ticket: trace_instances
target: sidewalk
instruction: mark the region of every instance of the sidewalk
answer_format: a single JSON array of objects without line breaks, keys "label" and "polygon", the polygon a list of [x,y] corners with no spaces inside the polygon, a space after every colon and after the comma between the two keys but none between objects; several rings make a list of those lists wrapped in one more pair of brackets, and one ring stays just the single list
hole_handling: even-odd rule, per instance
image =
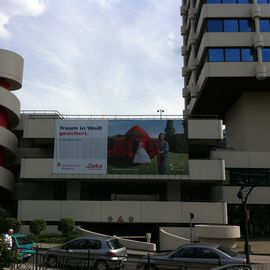
[{"label": "sidewalk", "polygon": [[[249,243],[251,247],[250,254],[250,259],[251,263],[257,263],[265,265],[267,265],[267,268],[263,268],[267,270],[269,265],[270,267],[270,241],[266,241],[256,240],[258,241],[250,240]],[[244,253],[244,241],[237,241],[236,246],[236,248],[232,249],[238,252]]]},{"label": "sidewalk", "polygon": [[[252,240],[248,242],[251,247],[250,254],[260,255],[264,255],[268,256],[269,255],[270,257],[270,241],[263,241],[259,240],[255,241]],[[240,252],[244,252],[244,241],[237,241],[236,244],[236,248],[233,250]]]},{"label": "sidewalk", "polygon": [[250,255],[250,262],[252,263],[259,264],[268,265],[267,268],[260,268],[263,269],[268,269],[270,266],[270,256],[258,255]]}]

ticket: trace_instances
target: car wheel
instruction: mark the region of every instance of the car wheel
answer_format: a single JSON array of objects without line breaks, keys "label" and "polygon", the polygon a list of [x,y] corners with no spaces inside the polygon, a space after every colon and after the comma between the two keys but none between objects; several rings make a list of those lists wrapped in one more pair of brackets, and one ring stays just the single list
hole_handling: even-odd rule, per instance
[{"label": "car wheel", "polygon": [[103,260],[98,260],[100,261],[96,261],[94,267],[95,270],[108,270],[108,266],[107,262]]},{"label": "car wheel", "polygon": [[58,262],[57,257],[55,256],[48,256],[46,259],[46,265],[51,268],[55,268],[57,266]]}]

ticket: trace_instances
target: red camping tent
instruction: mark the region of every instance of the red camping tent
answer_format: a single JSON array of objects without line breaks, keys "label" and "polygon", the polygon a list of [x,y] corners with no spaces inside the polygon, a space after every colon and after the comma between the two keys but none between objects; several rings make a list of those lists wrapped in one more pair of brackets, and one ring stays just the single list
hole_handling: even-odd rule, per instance
[{"label": "red camping tent", "polygon": [[148,134],[144,129],[137,125],[136,125],[129,129],[126,134],[119,136],[112,137],[112,145],[108,151],[108,157],[124,158],[133,159],[135,152],[136,148],[136,144],[139,140],[143,142],[143,146],[144,148],[148,153],[148,154],[152,159],[158,152],[158,140],[156,139],[151,138]]}]

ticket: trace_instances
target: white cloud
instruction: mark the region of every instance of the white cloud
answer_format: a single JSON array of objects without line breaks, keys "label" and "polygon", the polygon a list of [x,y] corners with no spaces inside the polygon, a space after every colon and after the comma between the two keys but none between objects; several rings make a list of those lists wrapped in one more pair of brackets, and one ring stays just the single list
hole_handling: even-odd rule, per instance
[{"label": "white cloud", "polygon": [[5,37],[3,38],[8,38],[9,36],[9,34],[6,28],[5,28],[9,21],[8,15],[7,17],[5,14],[4,14],[0,12],[0,36]]},{"label": "white cloud", "polygon": [[45,1],[43,0],[1,0],[0,22],[0,37],[5,37],[5,38],[9,37],[9,33],[7,29],[7,26],[15,16],[35,16],[39,15],[44,12],[45,8]]},{"label": "white cloud", "polygon": [[[181,98],[180,91],[182,82],[180,73],[181,65],[179,24],[180,18],[178,10],[179,0],[131,0],[127,1],[117,0],[53,0],[41,2],[30,0],[27,2],[43,3],[43,12],[46,4],[46,13],[33,19],[33,12],[25,11],[18,15],[10,15],[19,13],[4,12],[10,16],[5,19],[10,19],[8,29],[11,35],[11,39],[0,38],[3,48],[15,51],[23,56],[25,61],[23,89],[15,93],[19,97],[23,109],[40,109],[57,110],[62,114],[155,114],[157,109],[163,108],[168,114],[181,114]],[[27,3],[26,0],[17,0],[17,4],[21,2]],[[6,4],[15,0],[5,0]]]}]

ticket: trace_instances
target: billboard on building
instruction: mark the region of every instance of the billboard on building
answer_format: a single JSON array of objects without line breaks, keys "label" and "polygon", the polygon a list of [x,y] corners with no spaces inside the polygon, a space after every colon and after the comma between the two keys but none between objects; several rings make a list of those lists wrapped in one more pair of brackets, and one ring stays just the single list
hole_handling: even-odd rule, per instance
[{"label": "billboard on building", "polygon": [[108,126],[108,121],[104,120],[66,120],[60,119],[56,121],[56,129],[54,153],[53,173],[76,174],[106,174],[107,170],[107,148]]},{"label": "billboard on building", "polygon": [[188,174],[188,151],[185,121],[181,120],[159,119],[161,120],[136,120],[58,120],[56,124],[55,153],[54,151],[54,173],[83,174],[156,174],[175,175]]}]

